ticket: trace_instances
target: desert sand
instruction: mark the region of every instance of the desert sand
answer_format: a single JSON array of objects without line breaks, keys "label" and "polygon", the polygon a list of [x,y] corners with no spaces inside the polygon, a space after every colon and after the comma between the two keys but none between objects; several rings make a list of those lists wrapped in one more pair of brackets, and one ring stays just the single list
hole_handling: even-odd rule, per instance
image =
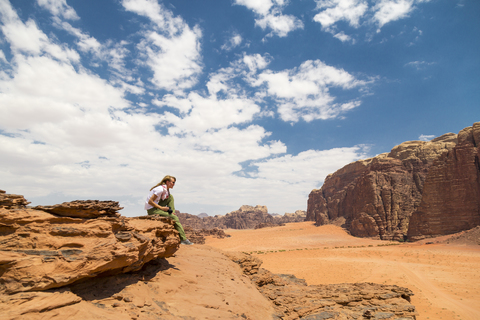
[{"label": "desert sand", "polygon": [[250,253],[259,257],[263,262],[262,266],[274,273],[282,274],[287,273],[306,280],[309,285],[341,283],[370,282],[385,284],[393,284],[411,289],[416,294],[412,298],[412,304],[416,306],[419,320],[429,319],[458,320],[480,320],[480,244],[464,245],[447,244],[447,238],[426,240],[415,243],[404,243],[358,238],[348,235],[342,228],[331,225],[317,227],[310,222],[288,224],[284,226],[251,230],[225,230],[231,237],[225,239],[207,238],[206,245],[226,251],[237,251]]}]

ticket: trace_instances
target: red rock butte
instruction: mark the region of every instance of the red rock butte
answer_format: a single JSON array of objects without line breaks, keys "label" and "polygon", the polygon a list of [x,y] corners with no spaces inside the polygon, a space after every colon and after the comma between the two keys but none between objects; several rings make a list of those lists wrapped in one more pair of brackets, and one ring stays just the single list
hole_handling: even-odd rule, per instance
[{"label": "red rock butte", "polygon": [[401,240],[405,238],[414,240],[450,234],[470,229],[480,224],[480,122],[475,122],[473,126],[463,129],[458,134],[448,133],[430,141],[413,141],[405,142],[395,147],[388,153],[381,154],[376,157],[351,163],[327,177],[321,189],[311,191],[308,201],[307,221],[315,221],[317,225],[333,223],[342,224],[352,235],[360,237],[375,237],[385,240]]}]

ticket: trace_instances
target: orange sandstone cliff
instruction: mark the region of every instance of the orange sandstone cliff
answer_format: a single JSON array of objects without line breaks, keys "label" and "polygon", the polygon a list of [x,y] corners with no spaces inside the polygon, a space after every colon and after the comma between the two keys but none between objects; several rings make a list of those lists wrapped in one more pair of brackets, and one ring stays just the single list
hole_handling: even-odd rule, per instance
[{"label": "orange sandstone cliff", "polygon": [[372,158],[351,163],[327,177],[322,188],[311,192],[308,199],[307,220],[314,221],[319,225],[338,222],[343,224],[352,235],[362,237],[378,237],[385,240],[399,240],[407,236],[413,240],[453,233],[472,228],[480,224],[480,167],[479,163],[480,121],[469,127],[457,134],[449,133],[428,142],[420,141],[405,142],[393,148],[390,153],[385,153]]}]

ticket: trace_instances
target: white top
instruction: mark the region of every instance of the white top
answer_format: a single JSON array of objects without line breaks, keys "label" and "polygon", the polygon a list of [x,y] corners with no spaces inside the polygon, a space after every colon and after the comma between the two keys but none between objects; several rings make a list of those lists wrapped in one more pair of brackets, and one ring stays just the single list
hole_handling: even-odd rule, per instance
[{"label": "white top", "polygon": [[151,190],[150,191],[146,199],[144,209],[147,210],[154,208],[148,202],[153,195],[157,195],[154,201],[158,204],[159,200],[164,200],[169,197],[169,192],[167,186],[165,185],[161,185]]}]

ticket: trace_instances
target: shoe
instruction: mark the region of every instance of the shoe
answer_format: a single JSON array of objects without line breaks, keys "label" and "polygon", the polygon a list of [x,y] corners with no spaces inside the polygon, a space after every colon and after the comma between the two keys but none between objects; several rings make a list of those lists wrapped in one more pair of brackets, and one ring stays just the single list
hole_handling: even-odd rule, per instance
[{"label": "shoe", "polygon": [[186,240],[182,240],[181,243],[181,244],[188,245],[193,245],[192,241],[191,243],[187,238]]}]

